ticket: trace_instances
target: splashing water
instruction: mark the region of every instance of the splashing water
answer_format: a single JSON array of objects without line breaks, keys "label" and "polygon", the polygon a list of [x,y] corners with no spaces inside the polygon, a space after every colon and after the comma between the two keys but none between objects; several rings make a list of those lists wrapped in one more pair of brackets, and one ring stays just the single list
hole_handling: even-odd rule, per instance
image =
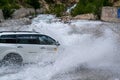
[{"label": "splashing water", "polygon": [[[119,30],[119,23],[108,23],[97,21],[93,21],[81,20],[71,21],[70,23],[66,24],[61,22],[52,15],[41,15],[34,19],[33,18],[33,22],[31,25],[27,26],[17,27],[11,29],[14,30],[29,30],[29,31],[33,30],[39,32],[43,34],[46,34],[54,38],[59,41],[61,45],[59,48],[60,49],[57,55],[55,63],[47,65],[43,62],[39,62],[38,64],[34,64],[26,65],[21,68],[14,71],[9,68],[0,68],[0,80],[120,80],[120,68],[119,70],[120,64],[120,55],[119,46],[120,46],[119,42],[120,38]],[[43,59],[47,59],[49,57],[47,57]],[[1,29],[4,30],[4,28]]]}]

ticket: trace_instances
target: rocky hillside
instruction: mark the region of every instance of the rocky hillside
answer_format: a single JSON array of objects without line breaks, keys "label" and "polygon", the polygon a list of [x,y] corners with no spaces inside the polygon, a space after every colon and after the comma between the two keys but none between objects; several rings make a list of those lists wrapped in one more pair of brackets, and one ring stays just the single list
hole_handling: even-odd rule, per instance
[{"label": "rocky hillside", "polygon": [[[81,14],[85,14],[92,13],[98,16],[99,18],[101,11],[102,7],[105,6],[110,6],[114,5],[115,6],[119,6],[120,0],[0,0],[0,10],[1,8],[0,13],[1,13],[0,15],[2,14],[1,12],[2,10],[5,19],[10,18],[16,18],[23,17],[31,15],[35,15],[36,13],[40,14],[38,13],[47,13],[54,14],[59,17],[60,16],[64,16],[69,15],[66,12],[68,8],[69,8],[75,4],[77,4],[75,8],[71,10],[71,15],[74,16]],[[2,16],[1,18],[3,18]]]},{"label": "rocky hillside", "polygon": [[38,8],[44,8],[48,10],[50,10],[50,6],[51,7],[54,5],[62,4],[67,7],[67,6],[71,6],[71,5],[76,3],[80,0],[0,0],[0,9],[3,9],[7,7],[16,9],[23,8],[23,7],[26,8],[31,8],[32,7],[37,9]]},{"label": "rocky hillside", "polygon": [[[2,9],[5,19],[10,18],[11,18],[13,13],[17,10],[21,8],[28,8],[26,9],[31,8],[35,9],[35,13],[30,13],[32,14],[36,14],[37,10],[38,11],[42,13],[49,13],[56,14],[58,16],[62,16],[67,9],[69,7],[78,2],[80,0],[0,0],[0,9]],[[38,10],[36,9],[40,9],[43,11]]]}]

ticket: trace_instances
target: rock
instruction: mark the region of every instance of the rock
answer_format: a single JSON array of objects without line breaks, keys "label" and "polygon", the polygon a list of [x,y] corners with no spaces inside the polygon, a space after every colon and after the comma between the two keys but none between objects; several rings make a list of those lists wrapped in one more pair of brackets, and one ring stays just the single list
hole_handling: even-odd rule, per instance
[{"label": "rock", "polygon": [[18,19],[6,20],[4,22],[0,23],[0,27],[4,27],[17,26],[27,25],[31,24],[31,20],[28,18],[22,18]]},{"label": "rock", "polygon": [[4,20],[4,18],[2,10],[0,10],[0,22]]},{"label": "rock", "polygon": [[120,0],[116,2],[115,2],[113,6],[115,6],[119,7],[120,5]]},{"label": "rock", "polygon": [[13,13],[12,17],[13,19],[17,19],[21,18],[35,14],[35,10],[32,8],[21,8],[17,10]]},{"label": "rock", "polygon": [[88,14],[83,14],[75,16],[74,19],[78,19],[89,20],[95,20],[97,18],[94,14],[90,13]]},{"label": "rock", "polygon": [[74,3],[78,3],[80,1],[78,0],[72,0],[69,2]]},{"label": "rock", "polygon": [[118,18],[118,13],[117,15],[118,8],[116,7],[103,7],[102,9],[101,20],[111,22],[120,22],[120,18]]},{"label": "rock", "polygon": [[70,16],[63,16],[62,15],[61,20],[66,23],[70,21],[71,19],[72,21],[72,17]]},{"label": "rock", "polygon": [[[44,10],[43,11],[49,11],[50,9],[49,8],[49,4],[44,0],[40,0],[41,5]],[[42,12],[42,13],[43,13],[44,12]]]},{"label": "rock", "polygon": [[37,14],[41,14],[45,12],[46,10],[42,8],[40,9],[38,9],[36,10]]}]

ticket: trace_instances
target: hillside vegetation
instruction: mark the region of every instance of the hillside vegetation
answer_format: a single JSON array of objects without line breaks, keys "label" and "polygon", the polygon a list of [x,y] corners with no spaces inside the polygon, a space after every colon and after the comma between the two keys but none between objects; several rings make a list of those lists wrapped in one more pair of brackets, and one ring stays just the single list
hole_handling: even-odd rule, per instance
[{"label": "hillside vegetation", "polygon": [[110,0],[0,0],[0,9],[2,9],[4,14],[5,18],[10,17],[10,16],[14,11],[14,9],[18,9],[22,7],[29,8],[34,8],[35,10],[39,8],[43,8],[45,5],[46,4],[48,8],[45,13],[55,14],[57,16],[61,16],[65,15],[66,10],[71,6],[74,6],[72,5],[77,4],[77,6],[71,11],[71,15],[74,16],[81,14],[90,13],[96,14],[99,18],[101,12],[101,8],[104,6],[112,6],[112,3],[110,3]]},{"label": "hillside vegetation", "polygon": [[[21,7],[34,7],[34,8],[38,7],[38,9],[40,5],[39,0],[0,0],[0,7],[2,10],[5,6],[6,7],[17,9]],[[39,4],[39,5],[38,6],[38,4]]]},{"label": "hillside vegetation", "polygon": [[98,16],[99,18],[100,16],[102,7],[105,6],[112,6],[112,3],[109,2],[109,0],[80,0],[77,5],[72,11],[71,13],[74,17],[75,16],[79,14],[92,13]]},{"label": "hillside vegetation", "polygon": [[29,8],[31,7],[35,9],[36,11],[36,9],[41,7],[40,6],[39,0],[0,0],[0,9],[4,10],[3,11],[4,17],[6,19],[10,17],[11,17],[11,14],[15,11],[13,10],[18,9],[22,7]]}]

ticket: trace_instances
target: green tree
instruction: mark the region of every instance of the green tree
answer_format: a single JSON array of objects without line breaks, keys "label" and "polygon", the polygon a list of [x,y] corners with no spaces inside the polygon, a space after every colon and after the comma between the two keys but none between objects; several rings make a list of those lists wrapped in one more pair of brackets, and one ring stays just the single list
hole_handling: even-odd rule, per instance
[{"label": "green tree", "polygon": [[35,15],[36,13],[36,9],[40,8],[40,5],[39,0],[27,0],[27,3],[32,6],[35,10]]}]

